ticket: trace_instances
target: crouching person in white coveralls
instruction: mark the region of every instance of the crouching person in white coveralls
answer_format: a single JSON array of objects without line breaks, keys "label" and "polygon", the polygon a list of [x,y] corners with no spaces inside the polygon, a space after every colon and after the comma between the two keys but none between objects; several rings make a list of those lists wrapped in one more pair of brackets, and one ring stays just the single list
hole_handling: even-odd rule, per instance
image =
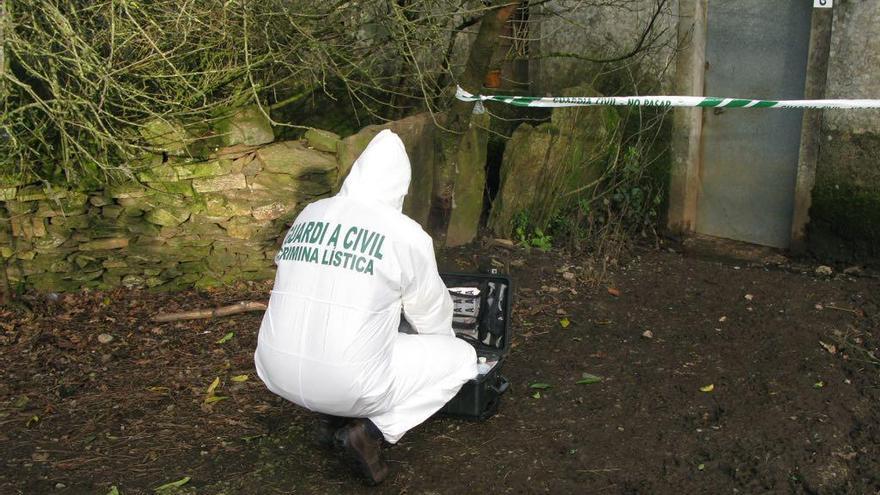
[{"label": "crouching person in white coveralls", "polygon": [[[342,447],[371,483],[382,482],[389,470],[381,455],[382,439],[394,444],[409,430],[426,420],[448,402],[466,381],[477,376],[475,349],[455,336],[451,326],[453,303],[438,273],[431,239],[416,222],[402,214],[402,204],[410,184],[411,168],[403,143],[393,131],[380,131],[357,160],[338,195],[308,205],[295,220],[276,256],[277,272],[268,308],[262,320],[255,357],[257,373],[270,391],[323,416],[322,427],[327,442]],[[417,334],[397,333],[402,312]]]}]

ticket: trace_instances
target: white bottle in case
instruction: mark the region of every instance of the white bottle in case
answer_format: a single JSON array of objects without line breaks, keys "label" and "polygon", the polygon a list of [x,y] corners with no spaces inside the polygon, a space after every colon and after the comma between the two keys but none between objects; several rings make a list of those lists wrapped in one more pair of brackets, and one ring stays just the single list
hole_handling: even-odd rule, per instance
[{"label": "white bottle in case", "polygon": [[480,356],[477,363],[478,371],[479,374],[482,375],[486,374],[490,371],[493,366],[487,363],[486,357]]}]

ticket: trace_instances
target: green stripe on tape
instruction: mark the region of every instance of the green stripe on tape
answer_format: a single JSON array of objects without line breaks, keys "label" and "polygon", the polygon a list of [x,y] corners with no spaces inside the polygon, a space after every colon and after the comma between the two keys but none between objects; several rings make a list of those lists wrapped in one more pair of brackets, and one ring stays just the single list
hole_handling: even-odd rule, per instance
[{"label": "green stripe on tape", "polygon": [[534,97],[515,97],[511,103],[512,105],[516,106],[520,106],[527,107],[533,102],[540,98]]},{"label": "green stripe on tape", "polygon": [[762,100],[753,106],[753,108],[767,108],[775,106],[778,102],[776,101]]},{"label": "green stripe on tape", "polygon": [[706,98],[696,106],[701,107],[715,107],[719,105],[723,100],[724,99],[718,98]]},{"label": "green stripe on tape", "polygon": [[753,101],[754,100],[742,99],[734,99],[734,100],[728,103],[725,107],[743,107],[747,105]]}]

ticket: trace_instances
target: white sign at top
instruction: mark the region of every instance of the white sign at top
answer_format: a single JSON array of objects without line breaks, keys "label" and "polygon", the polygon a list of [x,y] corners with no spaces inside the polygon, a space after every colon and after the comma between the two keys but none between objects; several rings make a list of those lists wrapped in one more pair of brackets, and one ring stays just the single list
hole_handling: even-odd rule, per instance
[{"label": "white sign at top", "polygon": [[832,8],[833,4],[833,0],[814,0],[814,8]]}]

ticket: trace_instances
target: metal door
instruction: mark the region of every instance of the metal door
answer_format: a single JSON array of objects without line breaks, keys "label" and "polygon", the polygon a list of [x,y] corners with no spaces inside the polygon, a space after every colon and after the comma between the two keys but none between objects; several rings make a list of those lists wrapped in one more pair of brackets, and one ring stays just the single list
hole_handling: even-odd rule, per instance
[{"label": "metal door", "polygon": [[[704,234],[782,248],[789,247],[803,110],[732,109],[705,109],[703,118],[701,175],[696,217],[696,231]],[[709,0],[708,5],[706,49],[705,96],[768,99],[803,99],[808,52],[812,2],[804,0]]]}]

